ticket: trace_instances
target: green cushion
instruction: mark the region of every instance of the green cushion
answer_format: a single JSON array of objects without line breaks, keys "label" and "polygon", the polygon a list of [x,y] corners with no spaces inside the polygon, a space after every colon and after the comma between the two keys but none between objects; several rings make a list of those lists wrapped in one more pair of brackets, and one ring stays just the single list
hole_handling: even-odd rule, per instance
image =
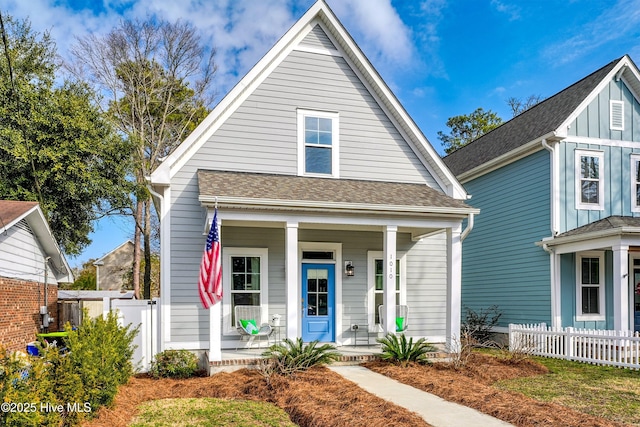
[{"label": "green cushion", "polygon": [[404,317],[397,317],[396,320],[396,331],[400,331],[404,330]]},{"label": "green cushion", "polygon": [[259,330],[257,326],[256,321],[253,319],[245,320],[241,319],[240,322],[244,330],[249,334],[258,334]]}]

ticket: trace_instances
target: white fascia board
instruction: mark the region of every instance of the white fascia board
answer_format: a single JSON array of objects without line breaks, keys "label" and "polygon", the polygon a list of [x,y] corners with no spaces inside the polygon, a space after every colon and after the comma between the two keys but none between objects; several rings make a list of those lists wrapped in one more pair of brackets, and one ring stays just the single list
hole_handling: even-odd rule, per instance
[{"label": "white fascia board", "polygon": [[175,174],[202,146],[255,89],[259,86],[309,32],[313,27],[315,16],[323,10],[327,10],[326,4],[322,1],[318,1],[303,15],[257,63],[231,90],[197,127],[158,167],[151,175],[151,183],[168,185]]},{"label": "white fascia board", "polygon": [[610,247],[616,243],[620,243],[625,235],[628,236],[634,235],[638,237],[631,239],[626,239],[630,245],[640,244],[640,227],[623,227],[572,236],[554,238],[547,238],[535,243],[538,246],[546,245],[550,247],[554,247],[555,252],[559,254],[577,252]]},{"label": "white fascia board", "polygon": [[586,97],[583,100],[579,105],[567,118],[559,127],[557,130],[558,134],[566,135],[568,127],[577,117],[598,95],[609,83],[620,70],[623,66],[627,66],[632,63],[626,55],[625,55],[602,80],[590,94]]},{"label": "white fascia board", "polygon": [[124,246],[128,244],[134,245],[134,244],[131,240],[127,240],[112,250],[107,253],[97,260],[95,261],[94,266],[96,263],[103,262],[104,258],[108,257],[108,256],[117,251]]},{"label": "white fascia board", "polygon": [[39,205],[36,205],[19,218],[25,219],[36,236],[45,253],[61,274],[56,275],[56,280],[60,282],[73,282],[74,278],[72,271],[67,261],[50,229],[46,218]]},{"label": "white fascia board", "polygon": [[542,145],[543,138],[549,142],[558,142],[565,138],[558,136],[557,132],[550,132],[506,153],[476,167],[459,175],[458,180],[464,184],[481,176],[501,168],[507,165],[544,149]]},{"label": "white fascia board", "polygon": [[224,205],[228,207],[256,208],[261,209],[269,208],[274,209],[303,210],[310,210],[318,212],[339,211],[349,211],[355,213],[366,211],[377,212],[394,212],[402,214],[409,213],[434,214],[447,214],[467,216],[470,213],[476,214],[481,211],[476,208],[463,208],[420,206],[392,205],[367,204],[353,203],[318,201],[284,200],[280,199],[260,199],[236,197],[218,196],[200,196],[199,201],[203,204],[209,204],[213,205],[217,201],[219,205]]},{"label": "white fascia board", "polygon": [[334,44],[338,44],[345,52],[343,56],[347,62],[356,73],[367,89],[374,97],[385,113],[392,121],[401,134],[433,177],[448,195],[457,199],[466,200],[467,192],[451,172],[431,145],[368,59],[362,52],[348,32],[339,22],[336,16],[329,10],[321,17],[330,28],[323,28]]}]

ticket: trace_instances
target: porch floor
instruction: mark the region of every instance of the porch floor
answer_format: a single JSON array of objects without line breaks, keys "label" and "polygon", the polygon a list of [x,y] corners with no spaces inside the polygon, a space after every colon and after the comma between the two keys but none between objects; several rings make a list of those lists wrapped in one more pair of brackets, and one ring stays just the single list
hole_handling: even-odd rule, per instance
[{"label": "porch floor", "polygon": [[[257,368],[258,361],[262,359],[262,353],[268,348],[265,346],[261,348],[256,347],[240,349],[222,349],[222,361],[213,361],[209,360],[209,354],[206,353],[208,370],[210,375],[219,372],[227,371],[232,371],[244,368]],[[379,344],[372,345],[348,346],[343,346],[337,347],[337,351],[342,355],[341,359],[334,364],[339,365],[354,365],[378,359],[381,353],[381,348]]]}]

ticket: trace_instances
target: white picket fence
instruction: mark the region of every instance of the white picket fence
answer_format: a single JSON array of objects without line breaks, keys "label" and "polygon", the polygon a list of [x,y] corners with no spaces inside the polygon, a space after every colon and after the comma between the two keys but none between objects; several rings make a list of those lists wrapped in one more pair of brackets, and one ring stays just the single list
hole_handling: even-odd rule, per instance
[{"label": "white picket fence", "polygon": [[583,362],[601,365],[609,365],[623,368],[640,369],[640,333],[631,331],[592,330],[573,328],[555,328],[548,327],[544,324],[532,325],[520,325],[510,324],[509,329],[509,341],[510,349],[517,351],[525,351],[535,355]]}]

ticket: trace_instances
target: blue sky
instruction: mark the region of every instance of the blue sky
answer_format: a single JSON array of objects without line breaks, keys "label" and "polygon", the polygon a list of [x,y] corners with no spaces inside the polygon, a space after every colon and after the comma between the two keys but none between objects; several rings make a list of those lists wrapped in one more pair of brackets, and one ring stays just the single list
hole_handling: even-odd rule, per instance
[{"label": "blue sky", "polygon": [[[624,54],[629,54],[636,62],[640,62],[640,0],[536,0],[520,1],[498,0],[327,0],[331,7],[433,145],[442,154],[442,148],[436,132],[447,131],[445,123],[450,116],[469,113],[479,107],[493,110],[505,120],[512,115],[505,101],[508,97],[524,98],[533,95],[548,97]],[[68,53],[76,38],[92,33],[101,34],[108,32],[123,18],[143,18],[152,13],[170,20],[181,18],[191,22],[200,32],[204,41],[217,48],[218,72],[216,82],[219,99],[249,70],[304,12],[314,0],[101,0],[2,0],[1,10],[19,18],[29,18],[35,31],[50,30],[62,58],[70,59]],[[72,265],[77,265],[90,258],[98,258],[131,237],[131,227],[119,221],[108,219],[98,224],[92,238],[95,242],[80,256],[69,260]]]}]

